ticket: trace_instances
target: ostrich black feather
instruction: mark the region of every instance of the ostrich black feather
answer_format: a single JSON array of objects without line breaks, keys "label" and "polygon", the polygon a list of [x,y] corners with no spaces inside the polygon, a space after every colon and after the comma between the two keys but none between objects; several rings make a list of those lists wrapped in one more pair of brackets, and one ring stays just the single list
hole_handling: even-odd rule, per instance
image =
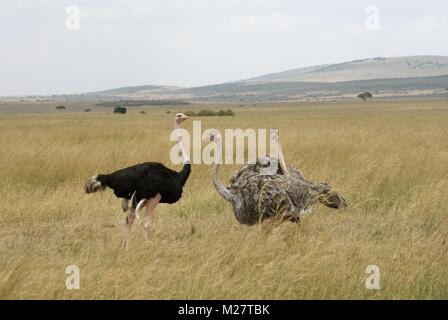
[{"label": "ostrich black feather", "polygon": [[184,164],[183,169],[179,172],[170,169],[159,163],[151,162],[147,162],[125,168],[109,174],[100,174],[91,178],[86,182],[85,187],[86,193],[91,193],[108,187],[112,189],[117,197],[130,200],[135,191],[135,194],[133,206],[135,207],[140,200],[145,199],[151,199],[159,193],[162,197],[160,202],[169,204],[177,202],[180,198],[182,194],[182,190],[189,176],[192,166],[188,163]]}]

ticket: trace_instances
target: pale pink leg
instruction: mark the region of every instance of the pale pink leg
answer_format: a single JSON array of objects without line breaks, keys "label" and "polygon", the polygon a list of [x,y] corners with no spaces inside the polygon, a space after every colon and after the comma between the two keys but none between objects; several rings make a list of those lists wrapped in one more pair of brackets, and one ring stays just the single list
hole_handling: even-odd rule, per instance
[{"label": "pale pink leg", "polygon": [[126,219],[126,223],[124,227],[124,237],[122,245],[122,249],[127,249],[128,245],[129,235],[130,237],[131,229],[132,225],[135,219],[135,209],[131,207],[129,212],[127,215]]},{"label": "pale pink leg", "polygon": [[154,213],[156,207],[160,201],[162,196],[158,193],[155,197],[148,200],[146,206],[146,213],[144,217],[142,222],[143,228],[143,235],[146,241],[148,238],[148,230],[151,219]]}]

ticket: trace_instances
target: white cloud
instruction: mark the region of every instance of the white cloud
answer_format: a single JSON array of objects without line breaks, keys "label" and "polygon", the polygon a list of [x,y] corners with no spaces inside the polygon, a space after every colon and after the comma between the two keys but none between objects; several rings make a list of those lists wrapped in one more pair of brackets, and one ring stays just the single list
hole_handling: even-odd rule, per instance
[{"label": "white cloud", "polygon": [[[0,53],[0,94],[53,93],[76,92],[137,84],[169,84],[189,86],[223,82],[293,68],[377,56],[421,54],[448,54],[448,48],[441,38],[447,31],[448,4],[444,1],[428,0],[419,5],[402,0],[393,1],[375,0],[381,15],[381,29],[374,32],[365,28],[366,7],[371,1],[357,0],[334,1],[314,0],[150,0],[22,0],[0,2],[0,40],[4,44]],[[70,4],[79,5],[81,12],[81,28],[78,32],[65,30],[65,7]]]},{"label": "white cloud", "polygon": [[[417,37],[432,36],[437,33],[440,32],[446,33],[448,30],[446,23],[436,16],[421,16],[416,19],[409,24],[406,28],[404,33],[408,36]],[[438,33],[437,36],[441,36]]]}]

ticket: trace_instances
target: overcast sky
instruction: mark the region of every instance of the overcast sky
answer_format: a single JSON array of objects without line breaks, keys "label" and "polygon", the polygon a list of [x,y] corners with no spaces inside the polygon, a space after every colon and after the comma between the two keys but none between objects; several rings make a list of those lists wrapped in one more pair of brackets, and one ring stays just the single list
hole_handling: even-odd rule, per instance
[{"label": "overcast sky", "polygon": [[[0,95],[48,94],[81,92],[144,84],[194,86],[232,81],[295,68],[371,57],[433,54],[448,55],[448,1],[364,0],[329,1],[315,0],[303,1],[289,0],[38,0],[1,0],[0,5]],[[67,29],[66,22],[73,28],[73,20],[66,10],[68,5],[76,5],[80,12],[80,29]]]}]

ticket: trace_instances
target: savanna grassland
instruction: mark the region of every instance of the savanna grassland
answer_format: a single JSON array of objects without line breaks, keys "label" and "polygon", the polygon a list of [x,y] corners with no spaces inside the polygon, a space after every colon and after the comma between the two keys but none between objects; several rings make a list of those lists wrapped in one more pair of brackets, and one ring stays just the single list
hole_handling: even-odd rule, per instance
[{"label": "savanna grassland", "polygon": [[[290,223],[268,223],[251,227],[239,225],[233,216],[231,207],[217,195],[211,183],[211,166],[194,164],[181,201],[174,205],[159,205],[150,229],[149,241],[144,241],[138,221],[134,224],[129,248],[125,253],[120,251],[124,218],[119,201],[110,190],[87,196],[82,188],[85,179],[97,173],[107,173],[139,162],[158,161],[180,171],[181,165],[170,164],[169,153],[173,145],[169,140],[175,110],[202,109],[205,105],[170,108],[145,108],[146,114],[140,114],[137,107],[125,115],[113,115],[109,109],[95,109],[89,112],[28,113],[0,114],[0,298],[91,299],[173,299],[247,299],[354,299],[409,299],[448,299],[448,100],[423,101],[372,101],[366,102],[262,104],[244,107],[223,105],[205,107],[220,109],[232,108],[236,115],[232,117],[202,117],[202,128],[279,128],[286,161],[301,170],[307,179],[328,182],[344,195],[350,206],[342,212],[319,205],[298,225]],[[74,264],[81,268],[80,290],[66,290],[66,267]],[[380,267],[380,290],[367,290],[364,281],[368,264]],[[224,182],[239,165],[223,165],[219,173]],[[184,127],[191,130],[191,119]]]}]

